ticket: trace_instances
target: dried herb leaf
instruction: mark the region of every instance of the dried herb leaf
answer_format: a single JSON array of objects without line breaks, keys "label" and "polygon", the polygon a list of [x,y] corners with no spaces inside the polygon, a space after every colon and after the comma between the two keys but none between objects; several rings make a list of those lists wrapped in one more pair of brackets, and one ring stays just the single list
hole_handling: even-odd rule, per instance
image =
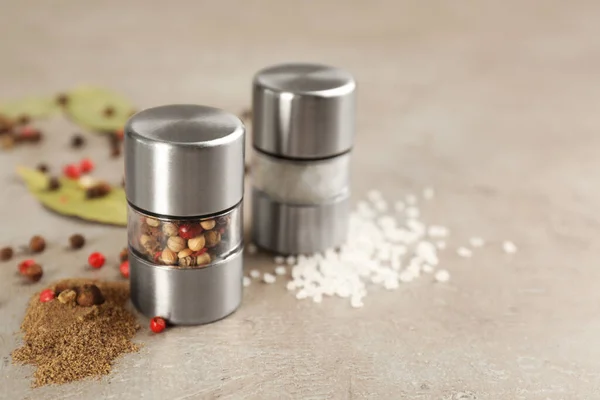
[{"label": "dried herb leaf", "polygon": [[86,191],[79,186],[76,180],[60,178],[61,187],[54,191],[48,191],[48,176],[34,169],[20,167],[16,170],[26,184],[31,193],[45,206],[58,213],[100,223],[125,226],[127,222],[126,199],[124,190],[120,187],[113,187],[110,193],[104,197],[96,199],[86,199]]},{"label": "dried herb leaf", "polygon": [[123,128],[134,107],[129,100],[118,94],[106,89],[90,86],[84,86],[74,89],[67,93],[69,100],[65,108],[67,115],[75,122],[80,125],[93,131],[108,132],[112,132]]},{"label": "dried herb leaf", "polygon": [[33,119],[38,118],[45,118],[57,113],[61,110],[54,98],[32,97],[5,103],[0,105],[0,114],[10,119],[18,119],[19,117],[26,116]]}]

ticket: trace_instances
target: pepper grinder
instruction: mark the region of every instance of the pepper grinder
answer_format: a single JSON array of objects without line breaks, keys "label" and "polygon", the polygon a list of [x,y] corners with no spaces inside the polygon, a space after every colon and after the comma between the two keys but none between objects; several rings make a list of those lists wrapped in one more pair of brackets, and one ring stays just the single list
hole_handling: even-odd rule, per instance
[{"label": "pepper grinder", "polygon": [[242,215],[242,204],[244,184],[244,149],[245,127],[236,116],[215,108],[193,105],[168,105],[141,111],[130,118],[125,129],[125,159],[126,192],[128,204],[128,237],[130,268],[131,300],[138,310],[149,317],[160,316],[172,323],[188,325],[209,323],[225,317],[235,311],[241,303],[243,270]]},{"label": "pepper grinder", "polygon": [[344,70],[324,65],[294,63],[272,66],[259,71],[255,76],[253,84],[253,142],[252,173],[253,180],[252,201],[253,239],[257,246],[279,254],[310,254],[341,246],[346,240],[348,227],[350,188],[350,152],[353,146],[355,118],[355,81],[352,75]]}]

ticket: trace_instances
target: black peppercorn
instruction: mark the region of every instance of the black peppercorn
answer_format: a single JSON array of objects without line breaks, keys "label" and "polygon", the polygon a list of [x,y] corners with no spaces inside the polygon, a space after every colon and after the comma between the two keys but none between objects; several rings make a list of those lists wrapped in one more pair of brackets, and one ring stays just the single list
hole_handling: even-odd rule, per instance
[{"label": "black peppercorn", "polygon": [[34,236],[30,239],[29,248],[32,252],[37,253],[43,252],[46,246],[46,243],[43,237],[42,237],[38,235]]},{"label": "black peppercorn", "polygon": [[18,117],[17,122],[19,125],[26,125],[30,123],[31,119],[28,115],[24,114]]},{"label": "black peppercorn", "polygon": [[48,182],[48,189],[49,191],[53,191],[58,190],[61,186],[61,184],[58,178],[56,177],[51,177]]},{"label": "black peppercorn", "polygon": [[77,304],[81,306],[88,307],[95,305],[100,305],[104,303],[105,299],[100,289],[96,285],[92,284],[85,284],[77,290],[77,296],[76,300]]},{"label": "black peppercorn", "polygon": [[0,260],[2,261],[6,261],[10,260],[13,256],[14,252],[12,248],[13,247],[5,247],[0,250]]},{"label": "black peppercorn", "polygon": [[105,117],[112,117],[114,115],[115,111],[115,109],[113,107],[109,106],[107,106],[104,110],[103,112]]},{"label": "black peppercorn", "polygon": [[40,163],[36,168],[39,172],[46,173],[47,173],[49,169],[46,163]]},{"label": "black peppercorn", "polygon": [[69,239],[70,247],[73,249],[78,249],[82,248],[85,244],[85,238],[80,234],[73,234]]},{"label": "black peppercorn", "polygon": [[76,148],[78,148],[82,147],[85,143],[85,139],[82,135],[78,134],[76,134],[72,136],[71,141],[71,147]]},{"label": "black peppercorn", "polygon": [[128,250],[127,248],[123,248],[119,255],[119,258],[121,262],[127,261],[128,259]]},{"label": "black peppercorn", "polygon": [[65,106],[68,104],[69,99],[67,95],[63,93],[62,93],[57,96],[56,100],[59,105],[64,107]]},{"label": "black peppercorn", "polygon": [[26,268],[23,274],[26,278],[33,282],[37,282],[41,279],[43,275],[43,271],[42,267],[38,264],[33,264]]}]

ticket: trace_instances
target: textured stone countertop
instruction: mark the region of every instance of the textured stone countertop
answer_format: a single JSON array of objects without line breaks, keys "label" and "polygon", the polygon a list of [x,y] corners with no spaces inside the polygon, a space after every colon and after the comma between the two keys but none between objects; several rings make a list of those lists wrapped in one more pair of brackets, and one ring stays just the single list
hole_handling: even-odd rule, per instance
[{"label": "textured stone countertop", "polygon": [[[108,377],[57,387],[30,390],[31,368],[11,365],[9,354],[19,342],[18,328],[28,297],[49,281],[70,276],[119,277],[115,264],[94,272],[83,268],[87,252],[71,253],[62,248],[68,236],[78,230],[90,239],[89,247],[116,256],[126,239],[125,229],[89,224],[55,215],[40,207],[14,175],[14,166],[44,160],[54,168],[87,154],[99,163],[97,176],[119,180],[123,161],[110,159],[104,139],[91,136],[89,147],[75,154],[67,141],[76,128],[59,118],[42,124],[48,136],[44,145],[0,153],[0,244],[21,244],[35,232],[45,235],[51,246],[40,258],[47,272],[40,285],[22,285],[11,261],[0,266],[0,399],[195,399],[200,398],[247,399],[600,399],[600,242],[600,156],[600,84],[600,3],[592,1],[433,1],[222,1],[218,2],[178,1],[160,6],[148,1],[20,1],[4,1],[0,8],[0,98],[57,92],[86,81],[123,92],[141,107],[178,102],[205,103],[238,113],[249,104],[252,73],[264,66],[289,60],[317,61],[344,67],[353,72],[359,84],[356,149],[353,155],[353,194],[357,202],[371,189],[379,189],[391,201],[433,185],[437,197],[422,207],[423,220],[447,225],[453,233],[440,259],[452,278],[447,284],[435,284],[429,275],[394,291],[372,288],[362,309],[352,309],[346,299],[326,298],[322,304],[296,300],[280,278],[274,285],[254,283],[245,291],[242,307],[231,317],[209,326],[171,329],[164,335],[152,335],[144,328],[136,338],[145,345],[141,353],[122,357]],[[469,260],[458,257],[455,250],[474,234],[489,242]],[[246,256],[247,269],[274,270],[270,256]],[[502,252],[501,241],[514,240],[520,251],[511,257]]]}]

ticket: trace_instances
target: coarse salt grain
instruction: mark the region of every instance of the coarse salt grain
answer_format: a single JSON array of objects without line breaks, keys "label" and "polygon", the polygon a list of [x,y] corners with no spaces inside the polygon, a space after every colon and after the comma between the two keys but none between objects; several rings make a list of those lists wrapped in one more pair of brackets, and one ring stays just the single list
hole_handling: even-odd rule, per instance
[{"label": "coarse salt grain", "polygon": [[249,272],[250,277],[256,279],[260,278],[261,274],[259,270],[254,269]]},{"label": "coarse salt grain", "polygon": [[471,237],[469,240],[470,245],[474,248],[479,248],[484,246],[485,242],[483,238],[479,237]]},{"label": "coarse salt grain", "polygon": [[419,218],[420,214],[420,210],[416,207],[413,206],[406,208],[405,213],[408,218],[410,218],[414,219]]},{"label": "coarse salt grain", "polygon": [[246,248],[249,254],[252,255],[257,253],[257,246],[252,243],[251,243],[247,245]]},{"label": "coarse salt grain", "polygon": [[296,262],[296,258],[293,256],[288,256],[285,261],[289,266],[290,264],[290,266],[295,264]]},{"label": "coarse salt grain", "polygon": [[466,258],[470,258],[472,255],[472,251],[469,249],[465,247],[459,247],[457,250],[457,254],[461,257]]},{"label": "coarse salt grain", "polygon": [[397,201],[394,205],[394,207],[397,212],[400,212],[404,211],[406,207],[405,203],[401,201]]},{"label": "coarse salt grain", "polygon": [[417,202],[417,197],[413,194],[408,194],[407,196],[406,194],[405,200],[406,204],[411,205],[415,205]]},{"label": "coarse salt grain", "polygon": [[264,283],[271,284],[275,282],[276,281],[276,277],[273,275],[269,273],[265,273],[263,276],[263,279]]},{"label": "coarse salt grain", "polygon": [[435,192],[433,188],[432,187],[428,187],[423,190],[423,198],[427,200],[430,200],[434,198],[435,194]]},{"label": "coarse salt grain", "polygon": [[504,252],[508,254],[513,254],[517,252],[517,247],[513,242],[509,241],[504,241],[502,245],[503,249]]},{"label": "coarse salt grain", "polygon": [[285,262],[285,258],[281,256],[278,256],[274,257],[274,262],[277,264],[283,264]]},{"label": "coarse salt grain", "polygon": [[433,238],[440,238],[448,236],[449,232],[448,228],[438,225],[430,225],[428,229],[428,236],[432,237]]},{"label": "coarse salt grain", "polygon": [[249,277],[245,276],[243,278],[243,286],[246,287],[250,286],[251,283],[251,279]]},{"label": "coarse salt grain", "polygon": [[436,243],[436,247],[440,250],[442,250],[446,249],[447,246],[445,241],[437,241]]},{"label": "coarse salt grain", "polygon": [[450,277],[450,275],[448,271],[443,269],[438,271],[435,273],[434,278],[437,282],[443,283],[449,281]]},{"label": "coarse salt grain", "polygon": [[376,190],[371,190],[367,193],[367,197],[370,201],[375,202],[376,202],[382,199],[382,194],[380,191]]},{"label": "coarse salt grain", "polygon": [[283,266],[279,266],[275,268],[275,274],[278,275],[285,275],[286,273],[287,272],[285,267]]}]

